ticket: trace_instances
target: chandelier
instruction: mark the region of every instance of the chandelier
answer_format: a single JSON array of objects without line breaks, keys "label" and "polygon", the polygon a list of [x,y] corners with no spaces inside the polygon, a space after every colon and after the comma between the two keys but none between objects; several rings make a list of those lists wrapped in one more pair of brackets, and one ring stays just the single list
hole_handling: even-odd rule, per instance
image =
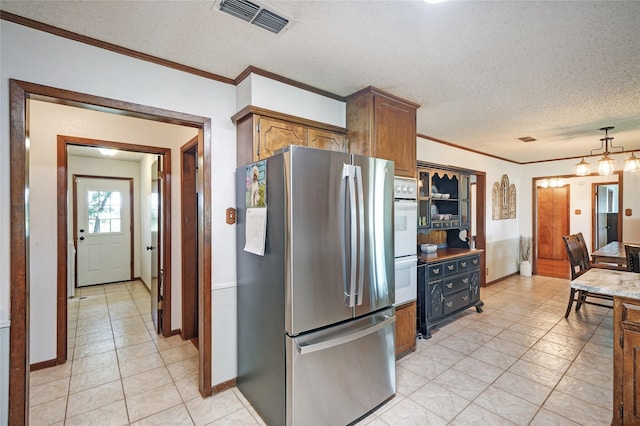
[{"label": "chandelier", "polygon": [[[590,156],[592,156],[598,151],[604,150],[602,157],[598,162],[598,175],[611,175],[614,170],[614,159],[611,157],[609,149],[619,149],[622,153],[625,149],[621,146],[614,146],[612,142],[614,138],[608,136],[608,131],[614,128],[613,126],[600,128],[600,130],[605,132],[605,137],[600,139],[601,143],[601,147],[591,151]],[[640,169],[640,160],[632,152],[630,156],[624,160],[624,171],[635,171]],[[585,176],[590,174],[590,165],[583,157],[577,165],[576,176]]]}]

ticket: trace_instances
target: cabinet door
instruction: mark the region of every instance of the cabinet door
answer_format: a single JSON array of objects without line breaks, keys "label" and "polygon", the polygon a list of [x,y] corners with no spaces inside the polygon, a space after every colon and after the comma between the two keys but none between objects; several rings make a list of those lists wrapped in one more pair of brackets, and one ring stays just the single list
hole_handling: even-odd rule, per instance
[{"label": "cabinet door", "polygon": [[427,290],[427,319],[431,321],[441,317],[443,312],[442,305],[444,297],[443,298],[442,281],[434,283],[429,283]]},{"label": "cabinet door", "polygon": [[330,132],[317,129],[309,128],[308,131],[308,146],[315,148],[325,149],[328,150],[345,152],[346,150],[345,142],[346,138],[345,135]]},{"label": "cabinet door", "polygon": [[273,155],[278,150],[290,145],[302,145],[306,146],[306,128],[303,126],[283,121],[273,119],[265,117],[260,117],[258,136],[255,140],[258,140],[258,145],[254,151],[257,155],[256,160],[264,159]]},{"label": "cabinet door", "polygon": [[416,171],[416,109],[407,105],[382,96],[374,96],[375,116],[375,132],[373,152],[373,156],[395,161],[395,175],[414,178]]},{"label": "cabinet door", "polygon": [[624,340],[623,355],[623,398],[622,405],[624,408],[624,424],[635,425],[640,424],[640,402],[637,397],[640,395],[640,367],[638,360],[640,353],[640,325],[632,323],[622,323]]},{"label": "cabinet door", "polygon": [[396,333],[395,352],[396,356],[402,355],[413,349],[415,345],[416,325],[416,302],[412,302],[396,309]]},{"label": "cabinet door", "polygon": [[460,206],[460,226],[465,229],[470,229],[470,191],[469,187],[470,183],[470,176],[462,174],[460,176],[460,186],[459,190]]},{"label": "cabinet door", "polygon": [[480,301],[480,275],[479,270],[470,272],[470,282],[469,286],[471,299],[469,303],[474,303]]}]

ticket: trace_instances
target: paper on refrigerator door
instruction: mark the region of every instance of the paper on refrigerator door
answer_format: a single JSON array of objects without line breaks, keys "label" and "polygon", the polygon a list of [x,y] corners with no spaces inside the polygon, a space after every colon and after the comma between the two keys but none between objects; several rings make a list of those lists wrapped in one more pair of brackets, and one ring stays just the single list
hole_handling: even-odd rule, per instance
[{"label": "paper on refrigerator door", "polygon": [[244,250],[257,255],[264,256],[266,235],[267,213],[268,208],[247,208],[246,213],[245,240],[245,245]]}]

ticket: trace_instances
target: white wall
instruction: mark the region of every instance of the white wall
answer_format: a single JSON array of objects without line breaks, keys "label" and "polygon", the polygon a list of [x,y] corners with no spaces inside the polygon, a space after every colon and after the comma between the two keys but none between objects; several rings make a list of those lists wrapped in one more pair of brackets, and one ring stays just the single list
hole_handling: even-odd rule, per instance
[{"label": "white wall", "polygon": [[342,127],[346,127],[346,103],[284,84],[252,73],[238,86],[237,99],[237,111],[248,105],[259,107]]},{"label": "white wall", "polygon": [[[235,152],[235,128],[229,118],[235,113],[235,86],[229,85],[173,70],[53,36],[3,20],[0,29],[0,61],[2,65],[0,72],[0,130],[0,206],[0,310],[1,320],[9,320],[9,291],[10,285],[9,252],[9,77],[45,85],[211,118],[213,147],[212,162],[212,242],[212,285],[219,283],[235,283],[235,227],[225,224],[225,208],[235,205],[234,188]],[[213,383],[218,383],[235,377],[235,350],[228,349],[228,342],[213,341],[214,355],[212,366]],[[179,146],[192,138],[193,134],[175,143],[172,161],[174,171],[179,169]],[[141,144],[158,145],[157,139],[142,132],[135,137]],[[213,312],[214,327],[227,327],[225,318],[221,318]],[[131,135],[106,137],[111,140],[132,141]],[[174,185],[172,196],[179,200],[179,185]],[[179,246],[172,246],[174,259],[179,259]],[[181,279],[176,275],[174,282],[179,283]],[[179,324],[180,318],[171,318]],[[178,223],[172,227],[179,231]],[[63,134],[71,133],[64,129]]]},{"label": "white wall", "polygon": [[8,398],[4,396],[8,394],[9,370],[9,340],[10,330],[8,321],[0,322],[0,403],[0,425],[8,425]]}]

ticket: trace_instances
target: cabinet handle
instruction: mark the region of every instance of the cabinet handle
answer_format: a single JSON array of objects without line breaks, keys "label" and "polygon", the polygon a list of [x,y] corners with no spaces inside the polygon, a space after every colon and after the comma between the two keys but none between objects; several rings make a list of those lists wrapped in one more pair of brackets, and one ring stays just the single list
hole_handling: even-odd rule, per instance
[{"label": "cabinet handle", "polygon": [[468,284],[469,280],[468,278],[464,278],[463,281],[464,284]]},{"label": "cabinet handle", "polygon": [[448,270],[452,271],[453,269],[454,271],[454,265],[449,265],[447,266]]},{"label": "cabinet handle", "polygon": [[433,272],[433,274],[438,274],[440,273],[440,269],[438,268],[436,268],[432,270]]},{"label": "cabinet handle", "polygon": [[453,287],[453,283],[447,283],[446,286],[447,288],[451,289]]},{"label": "cabinet handle", "polygon": [[465,262],[461,262],[461,265],[463,268],[467,266],[467,263]]},{"label": "cabinet handle", "polygon": [[461,298],[465,301],[469,300],[468,299],[468,296],[464,296]]},{"label": "cabinet handle", "polygon": [[476,259],[475,259],[471,261],[473,262],[472,263],[475,265],[476,265],[480,262]]},{"label": "cabinet handle", "polygon": [[452,307],[453,303],[454,302],[448,302],[446,303],[447,307]]}]

